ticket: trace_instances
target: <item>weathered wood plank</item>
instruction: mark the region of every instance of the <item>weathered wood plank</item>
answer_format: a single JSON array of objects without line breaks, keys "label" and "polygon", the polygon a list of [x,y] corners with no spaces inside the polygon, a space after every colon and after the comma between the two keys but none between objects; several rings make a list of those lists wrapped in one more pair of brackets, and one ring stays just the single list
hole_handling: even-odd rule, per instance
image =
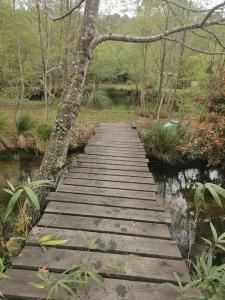
[{"label": "weathered wood plank", "polygon": [[133,154],[137,154],[146,155],[145,150],[141,148],[133,148],[125,146],[126,147],[114,147],[110,145],[112,144],[108,145],[104,146],[105,145],[94,145],[88,144],[85,149],[88,148],[86,149],[92,148],[96,148],[103,151],[108,152],[106,151],[111,151],[124,153]]},{"label": "weathered wood plank", "polygon": [[132,158],[126,157],[114,156],[110,156],[98,154],[79,154],[78,157],[81,158],[99,159],[101,159],[109,161],[124,161],[133,162],[148,163],[148,159],[144,158]]},{"label": "weathered wood plank", "polygon": [[100,218],[92,217],[79,216],[67,215],[63,215],[45,212],[38,224],[38,226],[45,227],[49,227],[65,229],[69,229],[86,231],[90,231],[102,233],[111,233],[115,234],[148,237],[171,239],[168,229],[168,227],[166,224],[162,224],[142,222],[138,222],[131,220],[116,220]]},{"label": "weathered wood plank", "polygon": [[137,166],[141,166],[146,167],[147,165],[147,163],[146,162],[142,162],[128,161],[113,159],[115,160],[102,159],[104,158],[100,157],[93,158],[88,155],[86,156],[79,157],[73,160],[75,161],[87,163],[92,163],[109,164],[120,165]]},{"label": "weathered wood plank", "polygon": [[116,208],[100,206],[95,206],[87,204],[68,203],[56,202],[50,201],[46,209],[46,212],[51,213],[65,214],[77,216],[86,216],[103,218],[114,219],[118,219],[134,221],[141,221],[159,223],[166,224],[170,224],[170,215],[160,211],[155,211],[139,210],[127,208]]},{"label": "weathered wood plank", "polygon": [[140,153],[124,152],[120,151],[120,152],[113,150],[105,150],[101,148],[93,146],[93,147],[86,146],[85,149],[85,154],[89,154],[94,155],[92,154],[99,155],[110,156],[128,158],[135,158],[141,159],[145,157],[147,155],[144,153]]},{"label": "weathered wood plank", "polygon": [[101,196],[82,194],[65,193],[61,192],[53,192],[48,195],[47,200],[50,201],[66,202],[77,203],[86,204],[99,205],[116,207],[120,207],[149,210],[163,211],[165,210],[163,206],[157,201],[151,201],[151,202],[144,200],[137,199],[133,199],[129,198],[130,199],[115,197],[111,197]]},{"label": "weathered wood plank", "polygon": [[130,171],[145,172],[149,172],[148,166],[130,166],[113,164],[113,163],[108,164],[92,163],[88,163],[76,161],[73,161],[72,164],[73,166],[85,168],[107,169],[114,170],[121,170]]},{"label": "weathered wood plank", "polygon": [[[91,299],[94,300],[138,300],[136,299],[145,300],[172,300],[176,299],[178,295],[176,293],[173,289],[163,284],[122,280],[105,278],[104,289],[102,289],[92,282],[86,291],[78,288],[76,295],[76,299],[83,300]],[[2,280],[0,283],[0,289],[3,293],[6,299],[13,300],[26,299],[33,300],[46,300],[47,294],[45,290],[41,289],[37,289],[30,285],[29,282],[37,283],[39,282],[35,271],[22,270],[10,269],[7,273],[11,280]],[[60,299],[67,300],[74,300],[74,299],[60,290],[59,295]],[[191,299],[189,298],[183,298],[183,300]],[[59,275],[53,273],[56,277]]]},{"label": "weathered wood plank", "polygon": [[120,151],[124,149],[126,150],[126,149],[138,151],[142,151],[143,154],[144,148],[141,144],[137,142],[137,145],[132,144],[120,143],[113,142],[109,141],[110,142],[98,141],[90,141],[88,144],[88,146],[98,146],[104,148],[110,148],[108,149],[114,148],[119,150]]},{"label": "weathered wood plank", "polygon": [[103,175],[99,174],[75,173],[70,173],[70,172],[66,174],[66,177],[74,178],[79,179],[88,179],[92,180],[92,179],[96,180],[109,181],[117,182],[132,183],[139,183],[144,185],[144,184],[148,185],[149,184],[153,185],[154,183],[155,185],[154,180],[151,176],[151,178],[131,177],[129,176]]},{"label": "weathered wood plank", "polygon": [[128,146],[131,147],[138,147],[142,148],[143,146],[143,144],[141,143],[139,138],[130,137],[124,138],[119,136],[115,137],[112,137],[106,136],[104,137],[93,137],[88,141],[91,143],[99,143],[106,144],[110,143],[114,144],[123,145],[123,144]]},{"label": "weathered wood plank", "polygon": [[66,244],[60,245],[60,248],[68,249],[81,250],[89,250],[88,247],[87,240],[96,240],[97,245],[101,248],[104,253],[106,251],[112,253],[125,254],[133,254],[139,256],[152,257],[156,257],[172,259],[178,259],[178,260],[182,258],[179,250],[175,242],[170,240],[167,240],[148,238],[129,236],[124,236],[112,234],[89,232],[85,232],[70,230],[51,228],[47,228],[35,227],[31,233],[29,238],[27,241],[27,245],[39,246],[39,242],[37,238],[51,234],[56,235],[60,237],[60,239],[67,240]]},{"label": "weathered wood plank", "polygon": [[149,172],[137,172],[137,171],[112,169],[94,168],[74,167],[70,167],[69,171],[72,173],[77,173],[96,174],[108,175],[125,176],[136,177],[145,178],[151,178],[151,176]]},{"label": "weathered wood plank", "polygon": [[155,201],[156,197],[155,192],[136,191],[132,190],[125,190],[109,188],[94,187],[86,186],[76,186],[66,185],[59,183],[57,189],[57,191],[74,193],[82,194],[86,194],[104,196],[119,197],[126,198],[143,199],[151,201]]},{"label": "weathered wood plank", "polygon": [[155,185],[147,184],[143,184],[131,183],[133,184],[121,182],[106,181],[86,179],[78,179],[66,177],[63,181],[63,184],[67,185],[86,186],[92,187],[109,188],[125,190],[145,191],[149,191],[156,192],[156,187]]},{"label": "weathered wood plank", "polygon": [[[40,247],[36,247],[26,246],[18,257],[14,260],[13,264],[14,268],[23,268],[35,270],[40,266],[44,266],[51,271],[56,272],[62,272],[80,260],[84,260],[88,261],[89,266],[97,272],[104,274],[107,273],[115,278],[122,279],[137,280],[149,282],[161,282],[174,281],[173,271],[180,275],[182,281],[187,282],[189,279],[185,263],[183,261],[177,260],[164,259],[147,257],[141,257],[135,258],[124,255],[82,251],[76,251],[64,249],[50,248],[46,252]],[[118,265],[120,269],[108,267],[113,263]]]}]

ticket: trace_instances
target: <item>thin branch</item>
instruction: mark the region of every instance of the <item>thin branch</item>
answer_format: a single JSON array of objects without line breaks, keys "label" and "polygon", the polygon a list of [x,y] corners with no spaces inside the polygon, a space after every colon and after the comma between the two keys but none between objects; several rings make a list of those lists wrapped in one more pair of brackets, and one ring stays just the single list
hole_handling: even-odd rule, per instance
[{"label": "thin branch", "polygon": [[45,12],[49,18],[50,18],[54,21],[58,21],[63,19],[73,13],[75,10],[80,8],[81,6],[86,0],[78,0],[72,8],[62,15],[57,17],[52,16],[48,11],[46,7],[45,10]]},{"label": "thin branch", "polygon": [[210,9],[204,18],[202,22],[202,25],[204,25],[211,16],[217,9],[221,8],[225,5],[225,1],[222,2]]},{"label": "thin branch", "polygon": [[207,27],[215,25],[219,25],[225,22],[225,18],[221,18],[220,20],[216,20],[204,23],[205,24],[199,23],[189,24],[173,28],[164,32],[148,37],[136,37],[124,35],[108,34],[103,35],[96,38],[94,46],[96,46],[102,42],[111,40],[112,41],[117,41],[135,43],[151,43],[162,40],[163,39],[173,34],[190,30],[206,28]]},{"label": "thin branch", "polygon": [[225,46],[220,39],[215,33],[208,29],[204,28],[201,29],[213,36],[219,45],[224,49],[225,49]]},{"label": "thin branch", "polygon": [[196,52],[209,55],[224,55],[225,53],[225,52],[212,52],[203,50],[196,48],[193,47],[183,42],[173,38],[165,37],[164,39],[168,41],[174,42],[180,44],[189,49]]},{"label": "thin branch", "polygon": [[166,4],[170,4],[175,6],[181,9],[192,12],[197,13],[204,13],[209,11],[209,9],[202,10],[200,9],[194,9],[186,7],[173,1],[167,0],[163,0],[161,1],[168,3]]}]

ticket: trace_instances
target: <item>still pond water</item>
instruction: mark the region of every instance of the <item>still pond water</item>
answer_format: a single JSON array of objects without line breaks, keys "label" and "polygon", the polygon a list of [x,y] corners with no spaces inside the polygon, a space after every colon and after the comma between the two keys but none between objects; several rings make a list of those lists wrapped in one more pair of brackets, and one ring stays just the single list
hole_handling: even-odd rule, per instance
[{"label": "still pond water", "polygon": [[[225,174],[215,169],[209,169],[204,166],[192,167],[188,167],[180,169],[164,166],[160,163],[150,162],[150,169],[154,176],[157,186],[158,196],[160,200],[164,202],[167,210],[171,213],[172,217],[171,233],[173,238],[176,240],[184,257],[187,257],[187,253],[189,245],[189,240],[194,241],[193,248],[193,253],[198,254],[202,249],[201,236],[205,237],[209,237],[209,220],[212,220],[219,232],[225,231],[225,209],[219,209],[209,203],[207,209],[207,214],[203,216],[196,230],[191,230],[191,217],[189,213],[192,208],[193,190],[188,186],[193,182],[205,182],[209,181],[219,184],[225,185]],[[6,180],[10,180],[13,184],[17,186],[27,181],[28,177],[32,178],[33,173],[38,170],[41,162],[41,157],[27,152],[13,152],[15,153],[1,154],[0,157],[0,210],[3,211],[7,201],[7,196],[1,189],[7,185]]]}]

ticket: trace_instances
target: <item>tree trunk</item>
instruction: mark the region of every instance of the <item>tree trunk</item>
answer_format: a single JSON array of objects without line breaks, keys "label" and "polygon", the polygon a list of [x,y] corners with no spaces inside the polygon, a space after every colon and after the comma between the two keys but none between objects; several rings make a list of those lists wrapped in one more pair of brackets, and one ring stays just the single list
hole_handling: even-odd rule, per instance
[{"label": "tree trunk", "polygon": [[95,30],[100,0],[87,0],[86,3],[82,27],[79,39],[74,53],[73,66],[73,71],[67,81],[63,96],[61,107],[57,115],[53,132],[43,159],[40,171],[40,177],[43,179],[55,179],[56,175],[65,164],[72,130],[80,109],[83,89],[91,54],[92,55],[95,36]]}]

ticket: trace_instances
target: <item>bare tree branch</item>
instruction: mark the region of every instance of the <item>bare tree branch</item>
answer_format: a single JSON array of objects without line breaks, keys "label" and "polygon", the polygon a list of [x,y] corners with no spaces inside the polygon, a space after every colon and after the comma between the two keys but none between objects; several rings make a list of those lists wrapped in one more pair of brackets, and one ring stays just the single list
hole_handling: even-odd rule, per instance
[{"label": "bare tree branch", "polygon": [[190,30],[199,29],[205,28],[210,26],[223,24],[225,21],[225,17],[218,20],[211,21],[209,22],[205,22],[203,25],[201,21],[200,23],[189,24],[173,28],[164,32],[148,37],[136,37],[124,35],[109,34],[105,34],[96,38],[95,42],[95,46],[105,41],[117,41],[135,43],[151,43],[162,40],[163,39],[173,34]]},{"label": "bare tree branch", "polygon": [[173,1],[167,0],[163,0],[161,1],[168,3],[166,4],[170,4],[175,6],[181,9],[192,12],[197,13],[202,13],[200,12],[204,13],[209,11],[209,9],[202,10],[198,9],[194,9],[187,7],[184,6],[180,4]]},{"label": "bare tree branch", "polygon": [[204,28],[201,29],[213,36],[214,38],[220,46],[224,49],[225,49],[225,46],[220,39],[215,33],[208,29]]},{"label": "bare tree branch", "polygon": [[174,42],[180,44],[189,49],[196,52],[209,55],[224,55],[225,53],[225,52],[212,52],[199,49],[191,46],[183,42],[173,38],[167,37],[163,38],[168,41]]},{"label": "bare tree branch", "polygon": [[225,1],[222,2],[210,9],[204,18],[202,22],[202,25],[204,25],[211,16],[217,9],[221,8],[225,5]]},{"label": "bare tree branch", "polygon": [[52,16],[48,11],[48,10],[45,6],[45,12],[49,18],[50,18],[54,21],[58,21],[63,19],[73,13],[75,10],[80,8],[81,6],[86,0],[78,0],[74,6],[72,8],[62,15],[57,17]]}]

